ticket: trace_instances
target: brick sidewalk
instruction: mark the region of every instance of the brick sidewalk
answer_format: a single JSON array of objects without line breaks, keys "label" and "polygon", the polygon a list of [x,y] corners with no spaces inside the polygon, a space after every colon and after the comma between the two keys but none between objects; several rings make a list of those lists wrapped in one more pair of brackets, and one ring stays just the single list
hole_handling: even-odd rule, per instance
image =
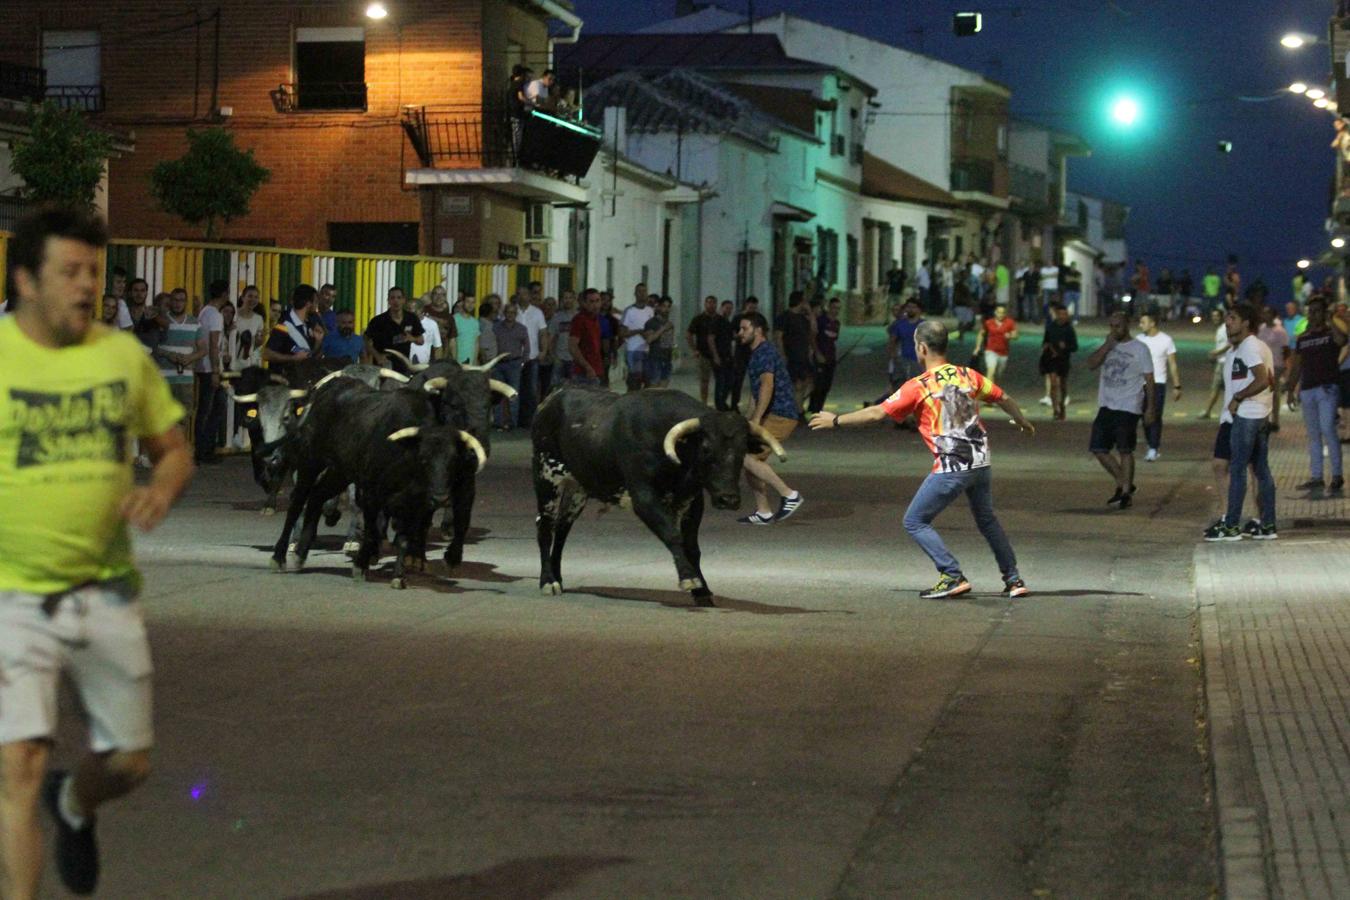
[{"label": "brick sidewalk", "polygon": [[[1270,465],[1277,484],[1277,521],[1282,529],[1340,525],[1350,525],[1350,496],[1330,497],[1296,492],[1295,487],[1310,478],[1306,433],[1300,413],[1291,413],[1287,408],[1282,411],[1281,430],[1271,436]],[[1330,461],[1326,460],[1324,466],[1324,480],[1329,482],[1331,477]],[[1342,445],[1347,464],[1350,464],[1350,445]]]},{"label": "brick sidewalk", "polygon": [[1350,596],[1345,577],[1350,540],[1302,531],[1284,531],[1278,543],[1200,544],[1195,553],[1196,594],[1200,612],[1221,863],[1226,897],[1350,897]]}]

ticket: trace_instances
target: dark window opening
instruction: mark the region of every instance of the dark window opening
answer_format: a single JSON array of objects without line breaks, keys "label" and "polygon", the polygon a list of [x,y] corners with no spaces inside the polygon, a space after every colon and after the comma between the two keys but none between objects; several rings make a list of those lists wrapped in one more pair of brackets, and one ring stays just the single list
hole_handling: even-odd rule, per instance
[{"label": "dark window opening", "polygon": [[302,110],[365,110],[367,105],[364,64],[365,60],[365,43],[363,38],[359,40],[297,40],[295,47],[295,108]]},{"label": "dark window opening", "polygon": [[334,252],[399,255],[417,255],[419,251],[419,222],[370,222],[348,223],[328,222],[329,249]]}]

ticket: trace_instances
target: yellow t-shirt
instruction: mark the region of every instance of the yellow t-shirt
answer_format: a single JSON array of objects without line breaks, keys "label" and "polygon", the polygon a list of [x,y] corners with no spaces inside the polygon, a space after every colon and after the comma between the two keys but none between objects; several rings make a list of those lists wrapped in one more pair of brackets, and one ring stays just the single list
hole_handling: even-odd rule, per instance
[{"label": "yellow t-shirt", "polygon": [[23,334],[12,316],[0,320],[0,589],[40,594],[60,592],[91,581],[127,578],[137,582],[127,527],[118,508],[133,486],[132,439],[162,435],[183,418],[184,412],[141,344],[130,336],[95,323],[82,345],[59,349],[44,348]]}]

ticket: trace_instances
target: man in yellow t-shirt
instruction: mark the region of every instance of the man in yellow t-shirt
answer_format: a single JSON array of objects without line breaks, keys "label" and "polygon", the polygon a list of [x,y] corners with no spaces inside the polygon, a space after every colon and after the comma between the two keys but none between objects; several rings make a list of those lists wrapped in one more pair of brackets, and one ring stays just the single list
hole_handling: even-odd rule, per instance
[{"label": "man in yellow t-shirt", "polygon": [[[57,867],[67,888],[79,895],[93,892],[99,875],[93,816],[100,805],[127,793],[147,778],[152,740],[149,648],[136,596],[140,581],[133,564],[128,523],[146,531],[160,523],[193,476],[191,454],[179,424],[185,413],[137,339],[92,321],[105,228],[100,220],[83,211],[47,206],[24,217],[9,244],[10,272],[18,301],[15,312],[0,321],[0,545],[0,727],[0,896],[21,900],[36,897],[42,868],[40,801],[55,818]],[[87,714],[91,751],[72,774],[46,770],[57,723],[57,683],[64,670],[71,677]],[[135,440],[155,463],[148,485],[135,486],[131,453]]]}]

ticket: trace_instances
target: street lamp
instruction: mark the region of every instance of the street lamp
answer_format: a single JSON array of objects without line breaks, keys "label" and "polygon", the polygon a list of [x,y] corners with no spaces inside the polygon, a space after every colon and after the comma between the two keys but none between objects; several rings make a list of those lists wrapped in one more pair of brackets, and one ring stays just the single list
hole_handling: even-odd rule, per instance
[{"label": "street lamp", "polygon": [[1313,105],[1317,108],[1324,109],[1328,107],[1329,103],[1325,98],[1319,98],[1315,100]]},{"label": "street lamp", "polygon": [[1300,81],[1296,81],[1289,86],[1288,90],[1293,93],[1300,95],[1304,94],[1309,90],[1309,86],[1305,83]]},{"label": "street lamp", "polygon": [[1310,87],[1304,92],[1304,96],[1308,97],[1311,100],[1316,101],[1325,98],[1325,92],[1322,88],[1314,87]]},{"label": "street lamp", "polygon": [[365,13],[367,17],[373,20],[384,20],[388,15],[388,10],[384,3],[380,2],[372,2],[367,7]]},{"label": "street lamp", "polygon": [[1331,239],[1330,243],[1333,248],[1337,249],[1341,249],[1345,247],[1347,241],[1342,237],[1338,236]]},{"label": "street lamp", "polygon": [[1131,126],[1137,121],[1140,111],[1138,102],[1131,97],[1121,97],[1114,102],[1111,111],[1112,118],[1118,123],[1125,126]]},{"label": "street lamp", "polygon": [[1286,48],[1292,50],[1297,50],[1310,45],[1321,43],[1320,39],[1314,35],[1301,32],[1289,32],[1282,36],[1279,43]]},{"label": "street lamp", "polygon": [[1297,261],[1297,267],[1301,270],[1305,270],[1309,268],[1311,264],[1311,261],[1305,258]]}]

